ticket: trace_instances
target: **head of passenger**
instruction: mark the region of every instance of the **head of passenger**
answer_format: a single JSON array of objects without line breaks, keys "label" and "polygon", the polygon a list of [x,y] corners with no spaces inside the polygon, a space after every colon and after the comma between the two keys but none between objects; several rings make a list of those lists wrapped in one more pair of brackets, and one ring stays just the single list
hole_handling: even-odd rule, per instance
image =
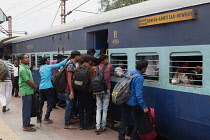
[{"label": "head of passenger", "polygon": [[84,57],[88,54],[81,54],[80,61],[79,59],[79,64],[83,64],[84,62]]},{"label": "head of passenger", "polygon": [[194,85],[196,85],[198,83],[194,80],[197,80],[197,77],[194,75],[188,75],[188,80],[189,80],[187,84]]},{"label": "head of passenger", "polygon": [[94,57],[91,55],[86,55],[84,58],[84,63],[89,63],[87,64],[92,65]]},{"label": "head of passenger", "polygon": [[47,64],[48,66],[50,64],[50,60],[46,57],[42,57],[40,60],[40,64],[43,65]]},{"label": "head of passenger", "polygon": [[20,60],[22,64],[27,65],[28,65],[29,61],[28,55],[24,54],[20,54],[19,57]]},{"label": "head of passenger", "polygon": [[92,66],[96,66],[100,64],[99,59],[95,57],[94,56]]},{"label": "head of passenger", "polygon": [[109,63],[108,58],[108,56],[106,55],[100,55],[99,59],[100,63],[105,64],[105,65]]},{"label": "head of passenger", "polygon": [[79,51],[75,50],[71,52],[71,59],[75,59],[77,63],[81,58],[81,53]]},{"label": "head of passenger", "polygon": [[94,56],[96,52],[95,49],[91,48],[90,47],[87,51],[87,54],[93,56]]},{"label": "head of passenger", "polygon": [[56,58],[57,58],[57,63],[60,63],[63,59],[64,56],[60,54],[58,54]]},{"label": "head of passenger", "polygon": [[4,54],[3,56],[3,60],[8,61],[10,58],[11,57],[7,54]]},{"label": "head of passenger", "polygon": [[190,63],[186,62],[185,62],[183,63],[182,63],[181,67],[184,67],[182,68],[183,72],[188,72],[189,70],[189,69],[185,67],[190,67]]},{"label": "head of passenger", "polygon": [[106,53],[106,49],[104,48],[103,47],[100,51],[99,57],[101,55],[105,55]]},{"label": "head of passenger", "polygon": [[148,61],[144,60],[139,60],[136,65],[136,69],[140,71],[141,73],[145,73],[146,69],[147,71]]},{"label": "head of passenger", "polygon": [[119,61],[118,64],[119,67],[123,69],[125,68],[125,64],[124,66],[125,63],[123,61]]},{"label": "head of passenger", "polygon": [[18,64],[19,60],[16,58],[14,58],[13,61],[14,64]]}]

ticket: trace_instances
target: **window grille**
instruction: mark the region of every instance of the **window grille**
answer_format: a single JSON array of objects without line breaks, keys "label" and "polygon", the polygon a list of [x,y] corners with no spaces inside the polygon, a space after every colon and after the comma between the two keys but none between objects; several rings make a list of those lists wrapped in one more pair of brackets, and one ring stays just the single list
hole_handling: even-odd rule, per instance
[{"label": "window grille", "polygon": [[202,67],[203,61],[202,54],[199,52],[183,52],[181,53],[171,53],[170,58],[170,65],[169,69],[170,71],[169,76],[170,74],[170,78],[169,80],[171,84],[182,86],[202,86]]},{"label": "window grille", "polygon": [[127,70],[128,66],[127,54],[125,53],[114,53],[110,55],[110,62],[112,65],[113,66],[112,75],[119,77],[123,77]]},{"label": "window grille", "polygon": [[148,52],[150,53],[137,53],[136,56],[136,62],[138,62],[140,60],[146,60],[148,61],[148,65],[147,69],[145,73],[143,73],[143,75],[146,81],[158,81],[159,79],[159,55],[157,53],[153,52]]}]

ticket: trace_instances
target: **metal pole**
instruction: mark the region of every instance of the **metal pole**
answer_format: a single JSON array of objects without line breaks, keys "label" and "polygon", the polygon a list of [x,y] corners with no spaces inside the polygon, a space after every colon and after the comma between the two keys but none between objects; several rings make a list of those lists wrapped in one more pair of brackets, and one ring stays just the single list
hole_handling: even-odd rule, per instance
[{"label": "metal pole", "polygon": [[10,16],[8,16],[8,36],[11,37],[12,37],[12,17]]},{"label": "metal pole", "polygon": [[66,14],[65,16],[66,10],[66,0],[61,0],[61,24],[65,24],[66,22]]}]

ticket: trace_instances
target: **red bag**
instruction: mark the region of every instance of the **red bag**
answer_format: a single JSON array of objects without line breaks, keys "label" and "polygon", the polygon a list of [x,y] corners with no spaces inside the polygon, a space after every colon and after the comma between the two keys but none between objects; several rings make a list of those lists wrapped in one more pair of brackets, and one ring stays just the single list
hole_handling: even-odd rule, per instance
[{"label": "red bag", "polygon": [[157,133],[155,131],[156,124],[155,113],[154,108],[149,108],[149,113],[142,113],[140,117],[140,127],[138,133],[138,134],[141,139],[142,140],[154,140],[157,135]]}]

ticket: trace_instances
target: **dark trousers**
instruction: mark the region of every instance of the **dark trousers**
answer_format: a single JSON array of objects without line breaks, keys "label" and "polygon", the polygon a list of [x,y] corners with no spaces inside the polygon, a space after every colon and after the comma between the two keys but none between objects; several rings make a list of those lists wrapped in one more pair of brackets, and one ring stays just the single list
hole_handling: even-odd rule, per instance
[{"label": "dark trousers", "polygon": [[31,111],[32,107],[32,95],[25,95],[27,96],[22,96],[22,112],[23,126],[29,126],[30,124]]},{"label": "dark trousers", "polygon": [[[80,127],[82,128],[87,127],[91,127],[93,112],[93,104],[94,102],[93,97],[91,92],[79,92],[78,95],[78,101],[79,111],[79,115]],[[84,121],[84,112],[86,112],[86,118],[84,123]]]},{"label": "dark trousers", "polygon": [[17,77],[14,77],[12,84],[13,84],[12,93],[13,96],[14,94],[16,98],[17,97],[19,92],[19,88],[18,84],[19,76],[15,76]]},{"label": "dark trousers", "polygon": [[49,119],[50,115],[50,114],[55,103],[54,92],[53,94],[54,90],[53,88],[48,88],[50,89],[41,89],[40,92],[39,96],[41,111],[44,105],[44,101],[47,100],[47,108],[45,116],[45,119]]},{"label": "dark trousers", "polygon": [[130,115],[132,115],[133,123],[134,128],[133,129],[132,133],[130,137],[130,140],[136,140],[137,138],[137,132],[139,128],[139,118],[141,113],[140,111],[140,107],[138,106],[131,106],[123,104],[122,107],[122,113],[120,125],[119,132],[118,140],[124,140],[126,132],[126,127],[128,122],[130,118]]}]

